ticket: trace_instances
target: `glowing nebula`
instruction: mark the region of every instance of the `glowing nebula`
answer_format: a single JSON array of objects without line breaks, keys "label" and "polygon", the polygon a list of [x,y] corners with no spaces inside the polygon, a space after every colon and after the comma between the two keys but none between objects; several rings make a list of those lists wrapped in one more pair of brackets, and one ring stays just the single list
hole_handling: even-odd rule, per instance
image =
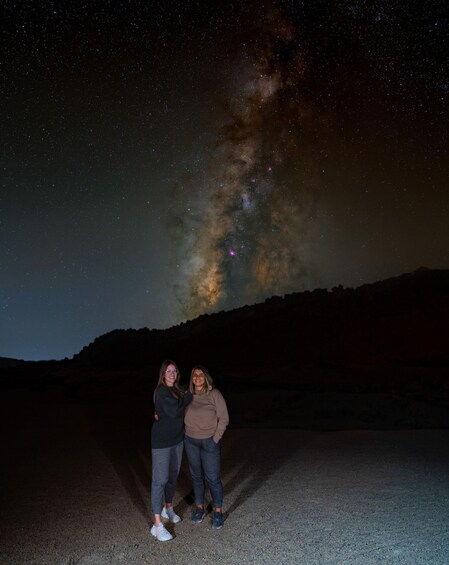
[{"label": "glowing nebula", "polygon": [[217,145],[216,153],[211,163],[213,179],[202,192],[203,204],[201,221],[187,250],[185,285],[181,287],[180,299],[185,317],[192,318],[203,313],[221,308],[227,309],[259,300],[270,295],[296,290],[301,276],[304,271],[301,240],[310,217],[310,188],[305,180],[311,176],[300,167],[303,160],[300,151],[301,121],[304,114],[300,93],[305,67],[294,28],[277,11],[269,13],[256,40],[251,43],[247,54],[246,77],[240,84],[240,90],[229,105],[229,111],[220,134],[221,140]]}]

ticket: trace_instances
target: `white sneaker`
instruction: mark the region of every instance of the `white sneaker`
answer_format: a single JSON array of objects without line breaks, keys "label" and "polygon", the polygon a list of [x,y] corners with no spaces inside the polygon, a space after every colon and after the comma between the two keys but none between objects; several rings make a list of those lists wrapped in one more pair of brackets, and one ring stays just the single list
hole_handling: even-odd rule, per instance
[{"label": "white sneaker", "polygon": [[167,508],[165,506],[162,511],[161,516],[162,518],[167,519],[172,523],[178,523],[182,520],[181,519],[175,512],[172,507]]},{"label": "white sneaker", "polygon": [[159,541],[168,541],[172,539],[173,539],[173,537],[166,529],[163,524],[158,525],[160,526],[153,525],[151,529],[151,534]]}]

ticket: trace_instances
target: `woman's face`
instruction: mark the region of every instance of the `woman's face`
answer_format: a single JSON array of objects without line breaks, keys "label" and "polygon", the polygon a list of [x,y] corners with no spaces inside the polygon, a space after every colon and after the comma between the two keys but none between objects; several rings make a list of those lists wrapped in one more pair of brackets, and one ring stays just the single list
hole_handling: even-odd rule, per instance
[{"label": "woman's face", "polygon": [[173,364],[169,364],[166,369],[165,371],[164,380],[167,387],[173,387],[176,381],[177,376],[177,372],[176,368]]},{"label": "woman's face", "polygon": [[202,371],[195,369],[192,376],[192,381],[195,388],[195,390],[199,391],[203,389],[205,382],[205,377]]}]

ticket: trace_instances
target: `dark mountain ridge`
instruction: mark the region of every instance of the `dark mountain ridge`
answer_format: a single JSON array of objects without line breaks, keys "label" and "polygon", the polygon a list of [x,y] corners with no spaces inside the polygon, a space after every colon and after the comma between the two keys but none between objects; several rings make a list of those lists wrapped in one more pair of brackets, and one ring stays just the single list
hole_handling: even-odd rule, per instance
[{"label": "dark mountain ridge", "polygon": [[0,357],[0,369],[4,368],[8,368],[15,367],[21,365],[23,365],[30,362],[19,359],[4,357]]},{"label": "dark mountain ridge", "polygon": [[182,382],[186,384],[192,364],[201,363],[210,370],[219,389],[225,394],[233,427],[256,427],[320,429],[389,428],[449,428],[449,271],[421,269],[412,273],[352,289],[336,287],[329,291],[321,289],[268,299],[263,303],[200,317],[166,330],[115,330],[97,338],[70,360],[17,363],[9,359],[0,372],[0,386],[7,401],[18,402],[18,413],[23,414],[34,405],[81,410],[93,428],[126,429],[133,420],[138,428],[147,430],[151,427],[152,397],[162,359],[173,357],[181,368]]},{"label": "dark mountain ridge", "polygon": [[449,270],[422,269],[412,273],[351,289],[336,287],[329,291],[320,289],[271,298],[262,303],[227,312],[205,315],[166,330],[115,330],[99,337],[75,355],[72,362],[77,366],[111,368],[128,367],[139,368],[156,364],[166,357],[175,357],[182,364],[191,365],[198,362],[227,370],[238,364],[239,369],[275,365],[283,368],[305,366],[362,366],[394,364],[446,364],[449,360]]}]

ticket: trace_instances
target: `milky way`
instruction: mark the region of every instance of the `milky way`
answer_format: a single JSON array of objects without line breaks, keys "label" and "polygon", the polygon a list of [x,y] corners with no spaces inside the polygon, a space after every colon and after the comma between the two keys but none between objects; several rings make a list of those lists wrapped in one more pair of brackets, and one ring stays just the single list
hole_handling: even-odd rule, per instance
[{"label": "milky way", "polygon": [[301,126],[306,109],[301,102],[301,83],[306,70],[295,28],[273,9],[254,32],[256,39],[244,44],[244,54],[233,98],[226,101],[225,122],[217,136],[217,145],[208,166],[211,172],[202,191],[202,204],[185,248],[184,270],[187,284],[181,289],[181,303],[187,318],[212,310],[225,309],[256,301],[264,297],[298,289],[305,267],[301,252],[313,211],[316,196],[312,163],[306,161],[301,152]]},{"label": "milky way", "polygon": [[0,356],[36,359],[70,356],[100,335],[117,328],[167,328],[201,314],[233,308],[292,292],[343,285],[353,287],[413,271],[419,267],[448,268],[449,148],[448,8],[442,0],[408,3],[397,0],[292,1],[174,0],[111,2],[18,2],[6,2],[3,21],[2,90],[0,225]]}]

